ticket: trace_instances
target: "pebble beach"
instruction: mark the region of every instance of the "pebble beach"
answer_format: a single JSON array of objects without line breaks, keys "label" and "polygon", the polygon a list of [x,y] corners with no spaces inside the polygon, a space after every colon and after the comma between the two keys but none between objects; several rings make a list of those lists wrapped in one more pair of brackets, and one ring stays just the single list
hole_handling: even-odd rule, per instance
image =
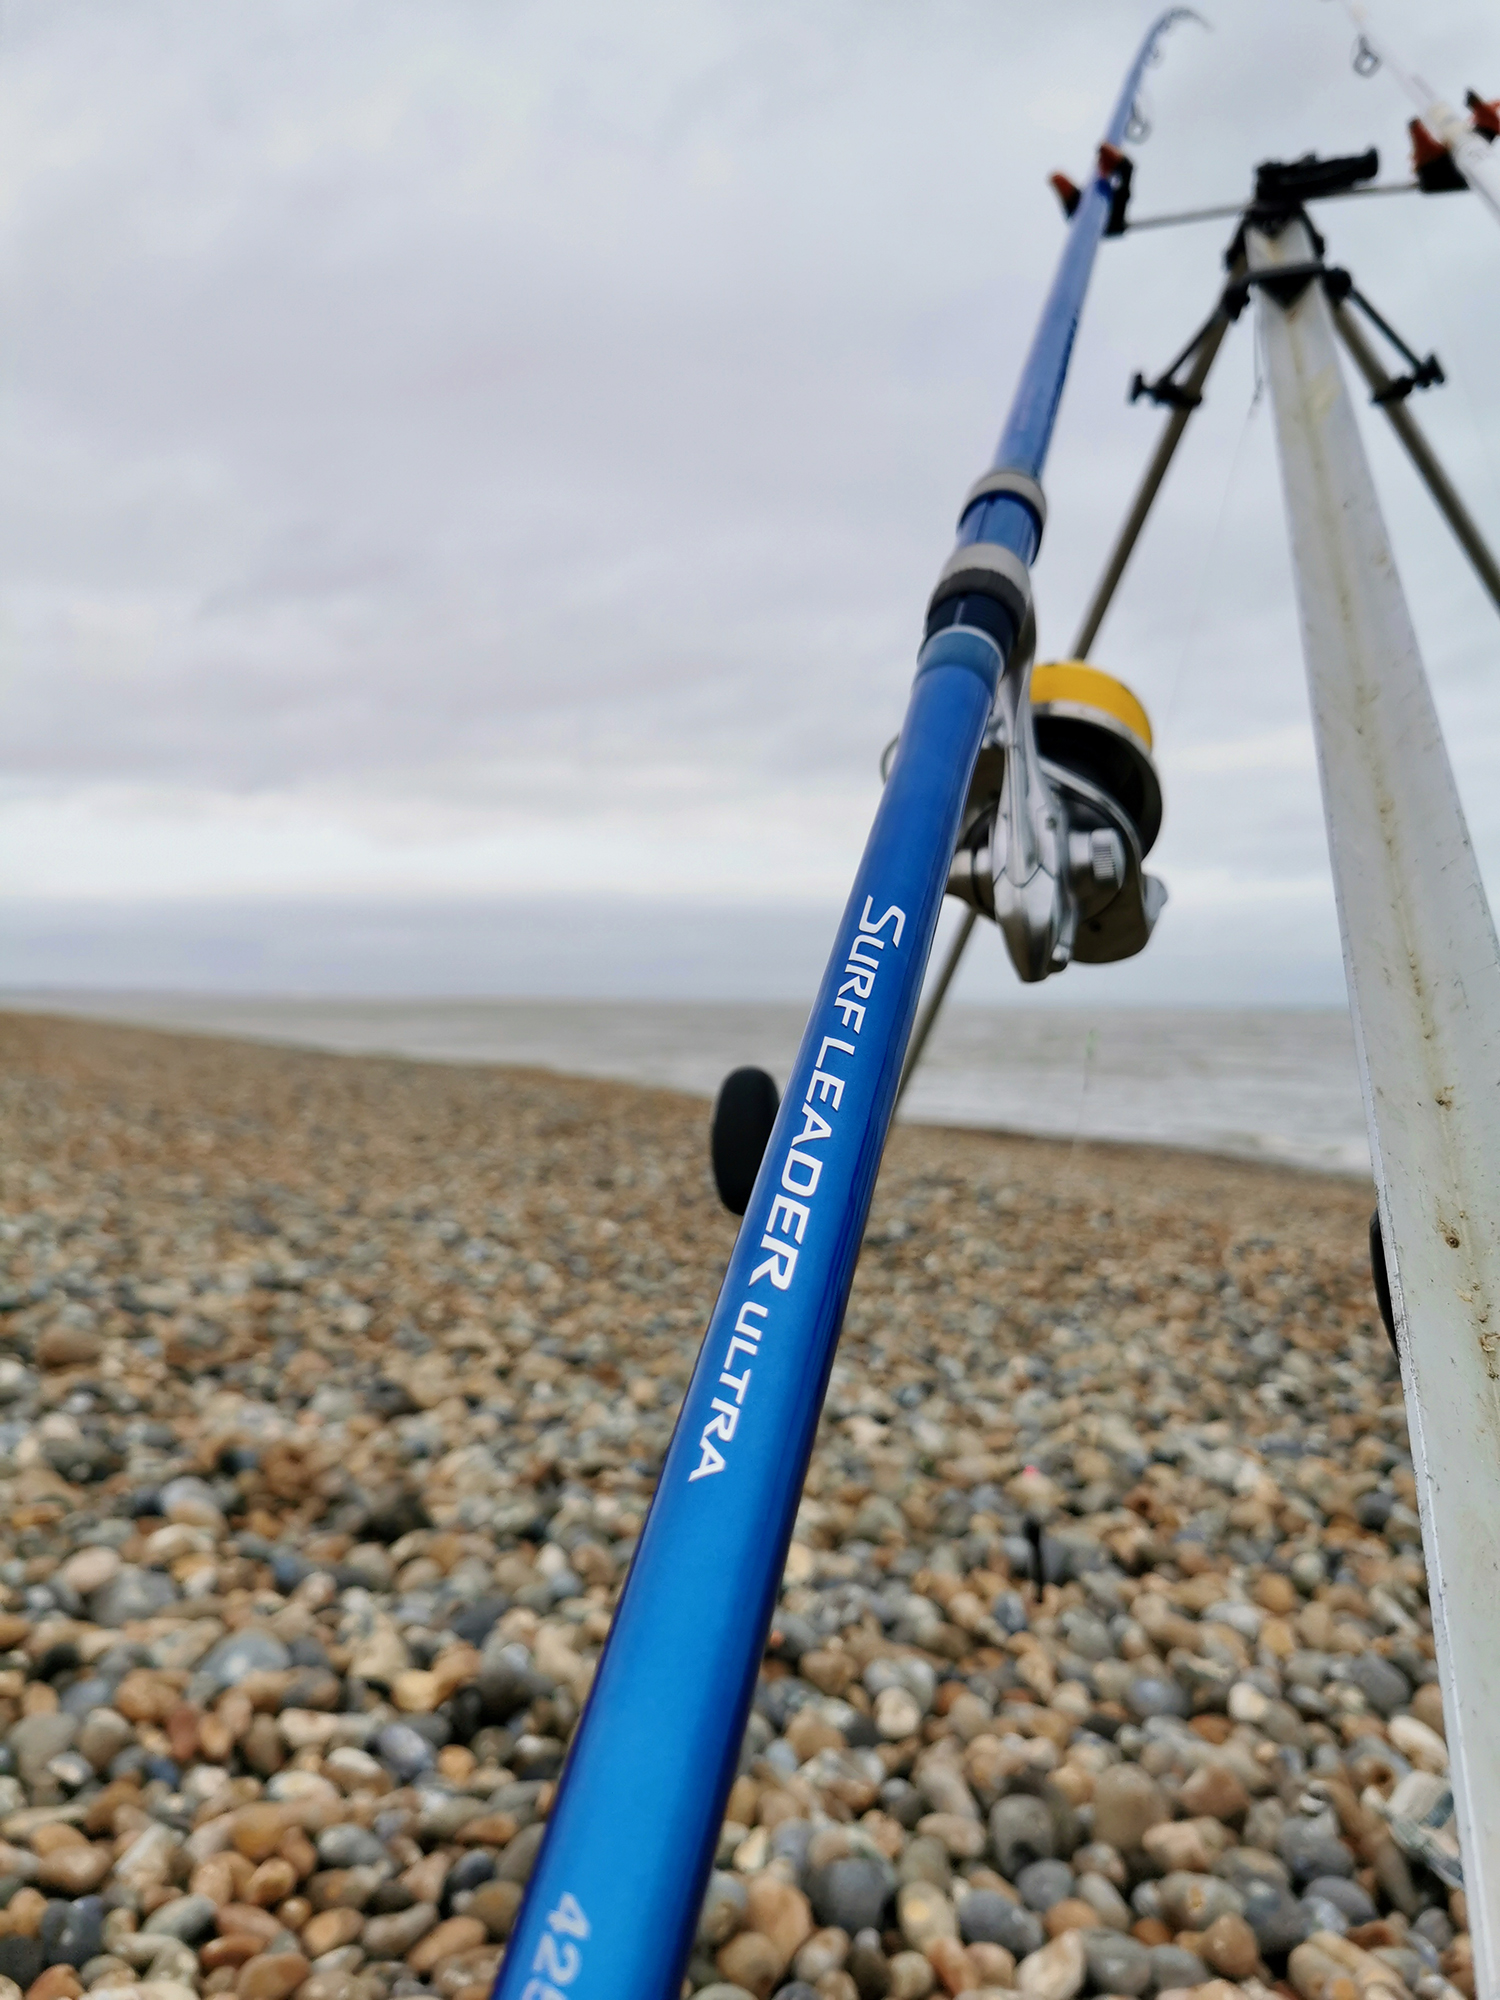
[{"label": "pebble beach", "polygon": [[[513,1069],[349,1057],[11,1013],[0,1017],[0,1774],[0,1999],[487,2000],[733,1237],[711,1187],[703,1103],[669,1091]],[[1476,2000],[1401,1382],[1370,1291],[1367,1183],[1198,1155],[903,1126],[889,1148],[685,1988],[710,2000],[1171,1996],[1171,2000]]]}]

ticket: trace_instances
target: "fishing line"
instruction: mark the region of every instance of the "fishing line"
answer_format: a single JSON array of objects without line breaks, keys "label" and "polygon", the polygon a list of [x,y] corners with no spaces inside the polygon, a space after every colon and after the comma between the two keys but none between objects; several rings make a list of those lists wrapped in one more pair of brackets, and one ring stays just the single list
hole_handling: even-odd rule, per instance
[{"label": "fishing line", "polygon": [[1162,716],[1161,734],[1167,736],[1174,717],[1189,655],[1198,638],[1210,582],[1215,570],[1230,501],[1238,480],[1252,426],[1263,399],[1264,380],[1257,336],[1255,347],[1255,380],[1252,394],[1229,467],[1209,544],[1200,568],[1191,616]]}]

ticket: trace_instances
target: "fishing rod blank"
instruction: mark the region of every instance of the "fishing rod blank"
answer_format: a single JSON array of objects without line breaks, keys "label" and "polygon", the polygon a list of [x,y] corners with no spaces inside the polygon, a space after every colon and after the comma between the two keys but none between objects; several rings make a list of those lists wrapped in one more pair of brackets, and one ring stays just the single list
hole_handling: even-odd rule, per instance
[{"label": "fishing rod blank", "polygon": [[1361,0],[1344,0],[1345,9],[1359,32],[1355,67],[1364,75],[1372,75],[1381,67],[1388,68],[1417,110],[1420,123],[1448,153],[1458,173],[1500,223],[1500,163],[1493,145],[1420,77],[1403,66],[1376,30]]},{"label": "fishing rod blank", "polygon": [[1187,10],[1174,9],[1157,20],[1132,64],[1077,211],[991,468],[965,500],[956,552],[940,573],[894,762],[704,1341],[497,1980],[494,2000],[676,2000],[736,1764],[976,757],[1030,601],[1030,573],[1046,516],[1040,481],[1094,259],[1114,203],[1123,141],[1145,70],[1165,29]]}]

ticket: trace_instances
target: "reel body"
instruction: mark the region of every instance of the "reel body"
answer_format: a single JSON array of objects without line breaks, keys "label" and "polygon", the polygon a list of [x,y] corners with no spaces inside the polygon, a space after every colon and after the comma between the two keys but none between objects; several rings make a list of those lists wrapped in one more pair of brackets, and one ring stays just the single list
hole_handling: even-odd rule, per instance
[{"label": "reel body", "polygon": [[1167,897],[1164,885],[1142,865],[1161,828],[1162,798],[1146,712],[1125,685],[1081,661],[1033,666],[1023,657],[1006,670],[975,769],[947,890],[998,924],[1021,980],[1034,984],[1074,961],[1107,964],[1143,950]]}]

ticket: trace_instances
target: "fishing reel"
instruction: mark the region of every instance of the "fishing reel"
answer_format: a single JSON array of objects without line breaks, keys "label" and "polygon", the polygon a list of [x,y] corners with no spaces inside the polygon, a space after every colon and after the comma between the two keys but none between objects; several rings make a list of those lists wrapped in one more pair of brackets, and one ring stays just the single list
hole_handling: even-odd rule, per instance
[{"label": "fishing reel", "polygon": [[1020,979],[1035,984],[1073,962],[1108,963],[1142,951],[1167,900],[1166,888],[1142,866],[1161,829],[1162,799],[1146,712],[1125,685],[1081,661],[1033,665],[1034,626],[1027,630],[1003,676],[974,771],[947,890],[998,925]]}]

